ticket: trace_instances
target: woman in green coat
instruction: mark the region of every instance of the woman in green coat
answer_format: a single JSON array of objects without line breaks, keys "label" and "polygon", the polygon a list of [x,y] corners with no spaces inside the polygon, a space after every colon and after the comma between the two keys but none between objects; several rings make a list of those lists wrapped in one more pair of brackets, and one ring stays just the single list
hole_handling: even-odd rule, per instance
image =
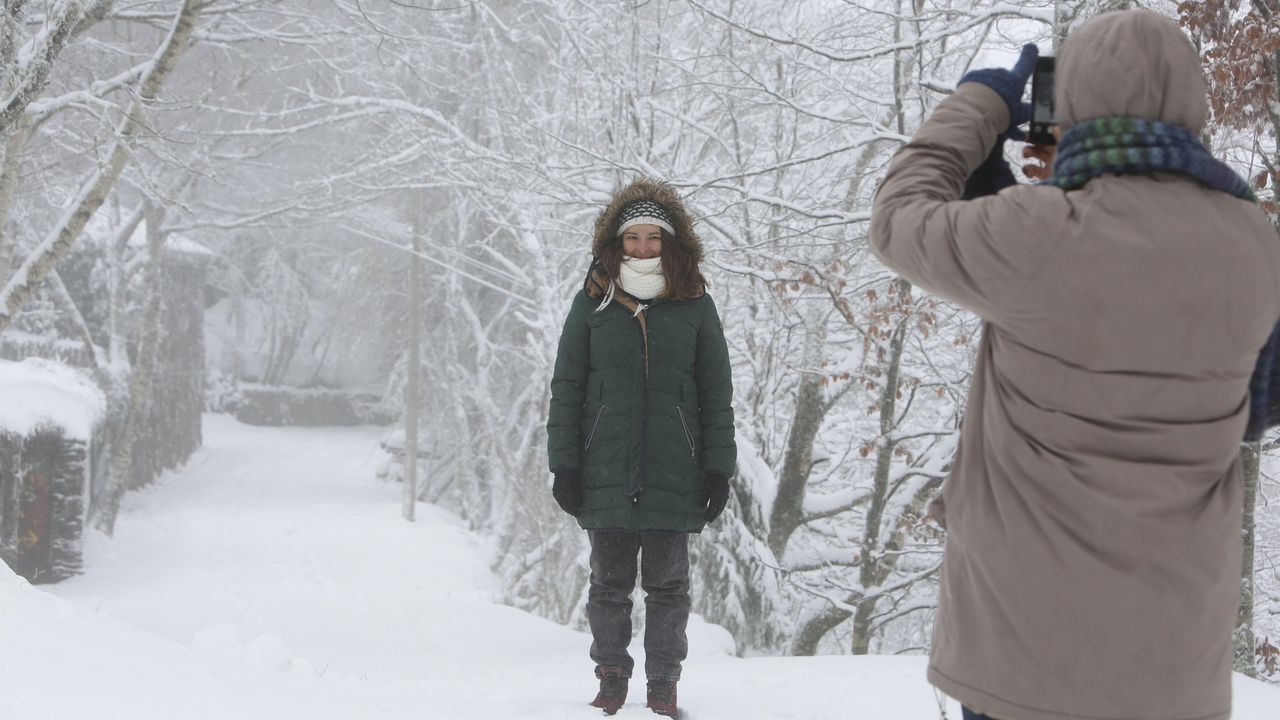
[{"label": "woman in green coat", "polygon": [[687,650],[685,631],[690,607],[688,537],[719,516],[727,502],[735,458],[731,372],[722,327],[699,267],[703,251],[681,199],[667,183],[641,178],[619,191],[596,219],[592,263],[582,289],[575,296],[560,339],[554,373],[548,431],[550,469],[555,475],[553,498],[589,533],[591,574],[587,613],[593,636],[591,651],[601,689],[592,704],[612,716],[624,702],[634,662],[629,655],[631,596],[638,568],[646,595],[645,668],[648,684],[648,706],[657,714],[676,716],[676,685]]}]

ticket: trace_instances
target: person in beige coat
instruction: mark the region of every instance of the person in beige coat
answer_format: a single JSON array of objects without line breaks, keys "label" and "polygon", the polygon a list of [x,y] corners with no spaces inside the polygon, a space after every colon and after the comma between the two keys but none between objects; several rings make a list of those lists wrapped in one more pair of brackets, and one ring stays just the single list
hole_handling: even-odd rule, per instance
[{"label": "person in beige coat", "polygon": [[[980,79],[961,83],[896,155],[874,201],[869,241],[882,262],[916,286],[971,310],[985,321],[956,458],[933,512],[948,534],[927,678],[968,710],[1007,720],[1218,720],[1230,716],[1232,635],[1240,596],[1242,485],[1239,449],[1249,411],[1249,382],[1258,354],[1280,315],[1280,240],[1258,207],[1185,172],[1102,171],[1074,184],[1018,185],[980,199],[960,200],[966,180],[1023,117],[1020,84],[1012,94]],[[1057,58],[1056,106],[1059,129],[1114,119],[1144,119],[1194,138],[1207,121],[1206,92],[1197,53],[1174,23],[1150,11],[1127,11],[1098,16],[1069,36]],[[996,71],[1025,84],[1028,65],[1019,73]]]}]

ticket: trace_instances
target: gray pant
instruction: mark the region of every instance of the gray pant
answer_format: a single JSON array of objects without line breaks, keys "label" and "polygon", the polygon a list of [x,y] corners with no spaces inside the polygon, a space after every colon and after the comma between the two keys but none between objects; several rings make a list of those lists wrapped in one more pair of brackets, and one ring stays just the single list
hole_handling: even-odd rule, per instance
[{"label": "gray pant", "polygon": [[631,636],[631,594],[635,586],[638,554],[646,607],[644,648],[646,655],[645,671],[648,677],[678,680],[688,648],[686,630],[691,605],[690,594],[688,532],[589,530],[591,570],[587,614],[593,637],[590,655],[599,667],[618,666],[630,677],[635,663],[627,651]]}]

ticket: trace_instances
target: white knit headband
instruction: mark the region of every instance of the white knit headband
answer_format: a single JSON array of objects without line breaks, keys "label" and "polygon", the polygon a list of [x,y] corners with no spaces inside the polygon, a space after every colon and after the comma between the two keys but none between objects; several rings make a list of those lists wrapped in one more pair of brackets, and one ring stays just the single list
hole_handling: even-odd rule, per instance
[{"label": "white knit headband", "polygon": [[620,237],[627,228],[637,225],[644,224],[654,225],[663,229],[672,235],[676,234],[668,212],[659,204],[651,200],[639,200],[629,204],[623,208],[620,214],[620,224],[616,234]]},{"label": "white knit headband", "polygon": [[665,230],[670,234],[675,235],[675,231],[671,224],[662,219],[650,216],[638,216],[628,220],[621,225],[618,231],[620,237],[626,229],[636,225],[647,224],[656,226]]}]

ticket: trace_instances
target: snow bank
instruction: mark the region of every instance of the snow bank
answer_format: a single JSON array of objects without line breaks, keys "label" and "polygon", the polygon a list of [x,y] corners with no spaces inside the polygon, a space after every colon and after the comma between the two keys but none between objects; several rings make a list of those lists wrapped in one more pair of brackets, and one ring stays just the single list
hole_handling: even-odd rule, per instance
[{"label": "snow bank", "polygon": [[223,720],[229,717],[250,720],[302,717],[317,720],[337,720],[361,717],[358,705],[335,706],[333,697],[311,697],[316,684],[273,673],[264,675],[255,660],[268,657],[271,648],[264,648],[245,661],[223,662],[197,655],[192,649],[95,612],[78,603],[66,602],[28,584],[0,561],[0,686],[3,690],[0,715],[31,720],[171,720]]},{"label": "snow bank", "polygon": [[0,361],[0,430],[26,436],[40,426],[54,426],[62,428],[67,437],[89,440],[94,427],[105,411],[106,404],[103,394],[85,374],[71,367],[55,362],[37,358],[29,358],[21,362]]}]

